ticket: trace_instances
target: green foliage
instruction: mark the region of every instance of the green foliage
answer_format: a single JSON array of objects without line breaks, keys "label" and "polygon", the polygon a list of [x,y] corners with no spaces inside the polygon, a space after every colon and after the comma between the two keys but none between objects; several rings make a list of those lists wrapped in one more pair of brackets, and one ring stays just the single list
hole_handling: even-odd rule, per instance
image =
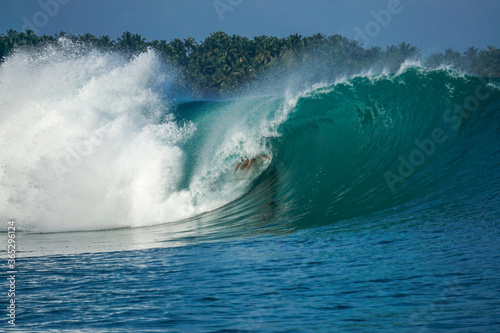
[{"label": "green foliage", "polygon": [[[182,39],[176,38],[169,42],[154,40],[149,42],[139,34],[125,32],[114,41],[108,36],[97,37],[88,33],[83,35],[69,35],[63,32],[54,36],[37,36],[30,30],[20,33],[9,29],[6,34],[0,34],[0,60],[15,49],[21,47],[27,47],[56,42],[58,38],[64,37],[76,42],[92,47],[124,53],[132,56],[152,48],[166,61],[180,68],[183,77],[193,91],[202,94],[215,94],[224,95],[244,88],[264,70],[278,68],[291,70],[306,68],[315,75],[313,79],[325,78],[337,75],[348,74],[371,67],[380,67],[387,68],[392,72],[397,71],[406,59],[421,59],[418,48],[406,43],[390,46],[384,51],[377,46],[366,50],[357,42],[339,35],[327,36],[320,33],[305,37],[295,34],[280,39],[276,37],[262,35],[252,39],[236,35],[231,36],[221,31],[214,32],[199,43],[192,37]],[[484,50],[479,50],[473,47],[467,49],[463,54],[449,49],[442,53],[433,54],[425,59],[427,67],[437,67],[444,64],[481,76],[500,77],[500,50],[491,46]]]},{"label": "green foliage", "polygon": [[461,53],[447,48],[444,53],[437,53],[430,55],[427,59],[426,65],[433,68],[443,65],[450,66],[458,70],[467,72],[476,75],[486,77],[500,77],[500,49],[496,48],[492,46],[488,46],[485,50],[480,50],[474,47],[469,47],[465,52]]}]

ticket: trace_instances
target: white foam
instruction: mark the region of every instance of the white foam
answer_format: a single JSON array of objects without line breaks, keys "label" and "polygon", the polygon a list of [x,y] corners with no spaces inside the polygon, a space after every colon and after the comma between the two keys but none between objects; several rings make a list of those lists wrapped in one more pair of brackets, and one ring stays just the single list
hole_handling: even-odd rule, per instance
[{"label": "white foam", "polygon": [[498,83],[490,82],[485,86],[498,90],[500,90],[500,84]]},{"label": "white foam", "polygon": [[58,46],[49,46],[40,51],[20,51],[9,57],[0,67],[0,220],[17,219],[19,229],[33,231],[89,230],[146,225],[180,218],[188,213],[176,200],[184,162],[184,153],[178,144],[191,136],[195,129],[193,124],[178,125],[168,111],[168,102],[160,97],[161,93],[157,88],[167,86],[172,76],[152,50],[129,60],[117,55],[85,50],[80,46],[62,39]]},{"label": "white foam", "polygon": [[411,68],[423,68],[421,62],[418,60],[410,59],[406,59],[401,65],[397,73],[397,75],[400,75],[406,71]]},{"label": "white foam", "polygon": [[[20,51],[9,57],[0,67],[0,186],[0,220],[16,219],[21,230],[40,232],[93,230],[143,226],[182,220],[222,206],[244,194],[250,183],[271,163],[266,160],[248,177],[232,177],[234,167],[240,158],[250,158],[263,154],[273,157],[267,139],[278,136],[278,128],[287,118],[297,101],[299,95],[291,95],[283,101],[279,96],[267,102],[272,104],[261,108],[255,100],[240,99],[216,112],[206,112],[206,119],[199,124],[179,123],[169,111],[169,101],[162,97],[173,76],[152,50],[130,59],[118,55],[89,50],[65,40],[60,40],[59,45],[46,47],[42,50]],[[195,165],[188,188],[181,188],[186,167],[186,154],[181,147],[188,140],[202,140],[203,146],[190,163]],[[197,126],[203,126],[209,137],[193,137]]]}]

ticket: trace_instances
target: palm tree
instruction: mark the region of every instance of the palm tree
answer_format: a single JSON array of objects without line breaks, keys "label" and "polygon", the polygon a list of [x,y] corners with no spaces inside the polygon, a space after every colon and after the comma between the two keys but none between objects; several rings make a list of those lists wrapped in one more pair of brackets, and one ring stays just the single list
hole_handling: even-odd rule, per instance
[{"label": "palm tree", "polygon": [[278,52],[278,40],[274,37],[270,37],[263,35],[254,38],[255,45],[256,49],[254,58],[261,64],[267,65],[273,58],[277,56]]},{"label": "palm tree", "polygon": [[89,33],[87,33],[83,35],[79,35],[78,38],[80,42],[88,45],[91,46],[97,45],[97,38]]},{"label": "palm tree", "polygon": [[18,38],[18,34],[15,30],[11,29],[10,28],[7,32],[6,38],[7,42],[7,45],[12,45],[10,46],[15,47],[17,44]]},{"label": "palm tree", "polygon": [[304,46],[307,48],[316,48],[325,43],[326,41],[326,35],[320,33],[316,33],[318,34],[315,34],[310,37],[305,37],[304,40]]},{"label": "palm tree", "polygon": [[109,35],[105,35],[98,38],[96,43],[99,47],[107,49],[107,48],[111,48],[114,44]]},{"label": "palm tree", "polygon": [[250,59],[253,57],[254,53],[255,45],[254,47],[254,42],[245,37],[233,36],[233,40],[235,55],[235,59],[237,63],[246,63],[246,64],[250,63]]},{"label": "palm tree", "polygon": [[235,55],[236,51],[231,38],[227,34],[223,33],[222,34],[218,34],[217,39],[218,54],[219,52],[218,63],[223,66],[225,64],[231,66],[235,60]]},{"label": "palm tree", "polygon": [[468,47],[464,53],[464,56],[467,58],[472,59],[476,57],[477,57],[479,50],[477,48],[473,47]]},{"label": "palm tree", "polygon": [[269,42],[266,40],[264,40],[257,44],[257,47],[255,59],[264,64],[265,65],[272,60],[271,50],[271,46]]},{"label": "palm tree", "polygon": [[194,38],[188,36],[185,40],[184,38],[184,43],[186,51],[186,55],[188,58],[196,47],[197,46],[195,41]]},{"label": "palm tree", "polygon": [[132,45],[132,33],[127,31],[122,34],[122,36],[117,39],[117,45],[119,49],[125,49],[129,48],[130,45]]},{"label": "palm tree", "polygon": [[478,71],[477,69],[477,74],[482,76],[493,77],[500,77],[500,49],[496,48],[492,46],[488,46],[486,50],[480,51],[477,61]]},{"label": "palm tree", "polygon": [[398,50],[401,56],[405,58],[409,58],[413,57],[417,55],[419,51],[417,47],[411,46],[412,45],[404,42],[403,42],[398,45]]},{"label": "palm tree", "polygon": [[444,59],[448,64],[458,67],[461,61],[461,55],[459,52],[455,51],[451,48],[449,48],[445,50]]},{"label": "palm tree", "polygon": [[430,67],[431,68],[436,68],[443,64],[444,62],[444,55],[440,53],[434,53],[429,56],[426,61],[426,66]]},{"label": "palm tree", "polygon": [[376,61],[380,60],[383,55],[383,52],[381,48],[379,47],[372,47],[366,51],[366,56],[369,60]]},{"label": "palm tree", "polygon": [[[339,74],[348,74],[386,60],[392,71],[399,69],[402,62],[406,59],[420,56],[419,49],[407,43],[388,46],[385,52],[376,46],[366,50],[356,41],[352,41],[340,35],[326,36],[320,33],[304,38],[297,33],[281,39],[263,35],[250,39],[236,35],[230,36],[221,31],[213,32],[199,45],[191,36],[184,39],[175,38],[169,43],[164,40],[148,42],[141,35],[125,32],[114,41],[108,36],[97,37],[90,34],[76,35],[69,35],[63,32],[52,36],[36,36],[32,30],[19,33],[11,29],[4,34],[0,34],[0,62],[16,47],[56,41],[61,37],[110,50],[126,51],[132,54],[146,51],[148,46],[154,48],[164,59],[174,62],[180,70],[179,76],[183,80],[182,85],[191,89],[208,93],[225,94],[240,89],[248,89],[253,78],[266,67],[293,68],[305,63],[322,74],[313,78],[313,80]],[[480,76],[500,76],[500,49],[490,46],[482,51],[472,47],[461,53],[448,49],[443,53],[437,53],[427,57],[427,66],[435,67],[446,62]]]},{"label": "palm tree", "polygon": [[125,50],[133,52],[142,52],[146,51],[147,47],[146,39],[141,36],[142,35],[137,34],[133,34],[127,31],[123,33],[121,37],[117,39],[117,47],[122,50]]},{"label": "palm tree", "polygon": [[463,54],[462,68],[468,71],[473,72],[475,66],[474,66],[478,56],[479,50],[474,47],[470,47],[466,49],[466,50]]},{"label": "palm tree", "polygon": [[289,36],[286,40],[286,49],[292,52],[296,52],[302,50],[303,46],[304,48],[304,43],[302,39],[302,36],[296,33]]},{"label": "palm tree", "polygon": [[22,32],[17,35],[17,40],[19,45],[35,45],[38,43],[38,39],[35,34],[33,30],[26,30],[26,32]]},{"label": "palm tree", "polygon": [[169,47],[170,46],[168,51],[170,56],[172,60],[174,60],[177,64],[182,65],[186,63],[186,51],[184,43],[181,39],[177,38],[175,38],[169,43]]}]

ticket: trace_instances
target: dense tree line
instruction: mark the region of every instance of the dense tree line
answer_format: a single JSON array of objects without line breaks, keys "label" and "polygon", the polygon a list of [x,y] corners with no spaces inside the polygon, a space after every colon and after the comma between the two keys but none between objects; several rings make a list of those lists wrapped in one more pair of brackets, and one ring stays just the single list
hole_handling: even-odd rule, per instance
[{"label": "dense tree line", "polygon": [[485,77],[500,77],[500,49],[496,48],[492,46],[488,46],[485,50],[481,50],[474,47],[469,47],[466,51],[462,53],[455,51],[452,49],[446,49],[444,53],[436,53],[429,56],[426,60],[426,65],[431,68],[439,66],[442,64],[448,65],[458,70]]},{"label": "dense tree line", "polygon": [[140,35],[126,32],[114,41],[108,36],[97,37],[90,34],[76,35],[69,35],[63,32],[53,36],[36,36],[32,31],[18,32],[9,29],[6,34],[0,35],[0,60],[17,47],[27,47],[57,41],[61,36],[88,46],[133,55],[145,51],[149,48],[155,49],[162,58],[180,68],[193,90],[209,94],[223,94],[247,87],[254,78],[266,69],[285,70],[307,66],[310,73],[315,73],[316,79],[336,75],[348,74],[368,68],[378,67],[396,71],[406,59],[422,60],[428,67],[436,67],[444,64],[479,76],[500,77],[500,50],[494,47],[481,50],[472,47],[462,53],[449,49],[443,54],[434,54],[424,59],[417,48],[406,43],[390,46],[383,50],[378,47],[365,49],[357,42],[338,35],[327,36],[320,33],[306,37],[296,34],[283,38],[268,36],[258,36],[251,39],[237,35],[229,35],[220,31],[211,34],[200,43],[189,37],[182,39],[176,38],[169,42],[162,40],[148,41]]}]

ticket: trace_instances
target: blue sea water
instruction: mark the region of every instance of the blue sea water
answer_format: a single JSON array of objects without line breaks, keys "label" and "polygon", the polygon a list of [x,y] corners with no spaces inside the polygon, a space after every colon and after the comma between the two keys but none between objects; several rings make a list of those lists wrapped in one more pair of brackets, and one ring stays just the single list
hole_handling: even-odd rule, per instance
[{"label": "blue sea water", "polygon": [[[6,227],[2,237],[7,240],[7,221],[16,220],[16,327],[10,326],[6,310],[0,327],[17,331],[150,332],[332,332],[336,331],[399,332],[492,332],[500,330],[500,145],[500,94],[498,80],[461,75],[445,69],[429,70],[416,66],[402,69],[398,74],[366,74],[280,93],[248,95],[225,101],[177,101],[168,93],[172,74],[151,51],[131,60],[100,52],[54,50],[49,57],[19,51],[0,66],[0,121],[1,167],[0,218]],[[257,163],[248,171],[234,171],[238,161],[262,154],[271,158]],[[17,90],[21,85],[34,93],[22,99]],[[2,309],[8,306],[7,288],[0,299]],[[5,248],[1,257],[8,264]]]},{"label": "blue sea water", "polygon": [[443,219],[438,223],[426,219],[416,219],[410,215],[383,222],[372,220],[351,221],[327,228],[323,227],[281,236],[257,236],[240,239],[198,243],[178,247],[93,254],[57,255],[19,261],[18,327],[34,330],[86,329],[90,331],[212,332],[236,331],[240,332],[337,331],[495,331],[498,326],[499,304],[498,272],[499,260],[498,230],[469,220]]}]

